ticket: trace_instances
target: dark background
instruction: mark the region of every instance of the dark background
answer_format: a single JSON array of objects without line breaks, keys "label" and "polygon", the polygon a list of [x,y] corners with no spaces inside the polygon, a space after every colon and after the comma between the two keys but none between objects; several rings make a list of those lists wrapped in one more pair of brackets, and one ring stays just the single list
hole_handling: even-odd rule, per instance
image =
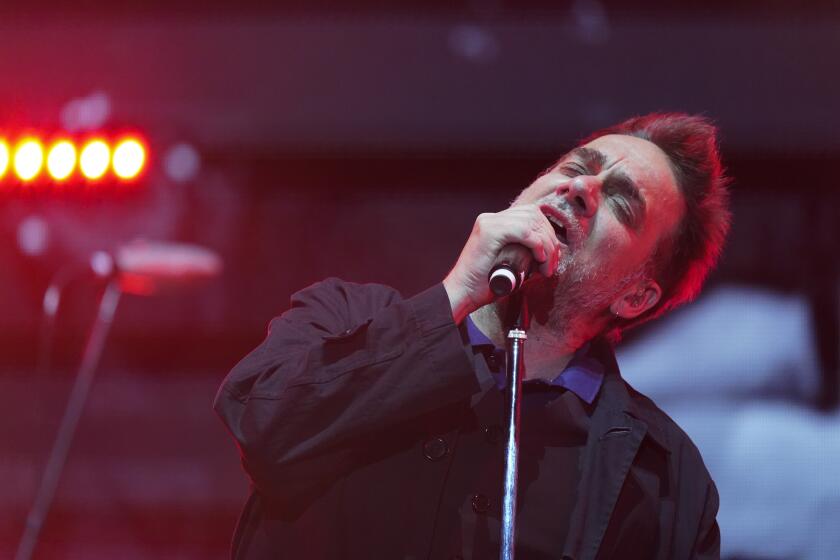
[{"label": "dark background", "polygon": [[[836,408],[838,401],[838,214],[840,9],[832,2],[656,2],[574,1],[349,3],[185,2],[4,4],[0,9],[0,131],[51,130],[66,126],[73,103],[106,106],[98,130],[138,129],[149,139],[151,169],[138,189],[0,188],[0,477],[0,557],[13,555],[63,409],[103,284],[84,268],[92,252],[115,249],[136,238],[195,243],[220,253],[225,273],[209,282],[151,298],[123,298],[36,558],[223,558],[247,487],[234,447],[210,409],[216,387],[234,363],[261,340],[269,319],[284,309],[292,292],[327,276],[392,284],[408,296],[442,279],[454,261],[477,213],[501,209],[538,173],[590,131],[633,115],[661,109],[704,113],[720,125],[723,153],[733,184],[734,228],[721,267],[711,278],[710,289],[733,286],[800,303],[808,328],[802,339],[817,362],[807,391],[759,388],[723,405],[730,412],[758,402],[784,403],[825,429],[810,466],[840,456]],[[725,555],[734,558],[830,558],[806,543],[821,539],[808,534],[782,548],[740,526],[722,503]],[[40,308],[45,288],[63,271],[71,271],[54,329],[46,331]],[[840,483],[830,476],[813,490],[812,510],[828,520],[840,517]],[[173,162],[185,150],[198,158],[193,173],[179,176]],[[779,365],[794,376],[808,370],[795,360]],[[644,344],[648,331],[631,334],[627,344]],[[695,338],[699,354],[717,350],[707,345]],[[773,338],[758,342],[755,353],[773,345]],[[776,492],[769,482],[762,496]]]}]

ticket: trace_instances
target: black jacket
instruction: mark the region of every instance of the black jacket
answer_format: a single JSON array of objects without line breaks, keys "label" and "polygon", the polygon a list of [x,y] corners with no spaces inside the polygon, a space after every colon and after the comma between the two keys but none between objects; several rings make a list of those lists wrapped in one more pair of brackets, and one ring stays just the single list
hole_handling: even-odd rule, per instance
[{"label": "black jacket", "polygon": [[[494,383],[478,375],[469,361],[441,284],[407,300],[386,286],[351,284],[331,278],[293,295],[291,309],[272,321],[267,339],[232,370],[217,395],[215,408],[238,443],[243,464],[252,481],[252,491],[234,536],[233,558],[382,559],[472,558],[470,542],[453,542],[441,519],[458,519],[439,509],[452,461],[470,461],[469,433],[477,428],[472,406]],[[597,400],[583,457],[574,511],[566,533],[565,548],[554,557],[579,559],[614,558],[704,559],[719,558],[720,535],[716,521],[718,494],[697,450],[683,431],[647,398],[632,389],[621,378],[611,350],[603,344],[602,358],[608,369]]]}]

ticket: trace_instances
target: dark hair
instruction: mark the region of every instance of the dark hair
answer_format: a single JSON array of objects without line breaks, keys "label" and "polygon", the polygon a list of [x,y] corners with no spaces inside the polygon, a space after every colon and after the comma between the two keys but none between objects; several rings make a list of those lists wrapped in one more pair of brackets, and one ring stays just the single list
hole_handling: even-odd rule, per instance
[{"label": "dark hair", "polygon": [[695,298],[707,276],[718,260],[730,226],[728,179],[725,174],[720,158],[715,126],[705,117],[676,113],[655,113],[635,117],[613,126],[597,131],[584,140],[584,144],[602,136],[613,134],[633,136],[647,140],[659,147],[666,154],[685,204],[685,212],[681,221],[670,235],[660,240],[648,264],[651,277],[658,282],[662,290],[662,295],[657,305],[638,317],[614,326],[619,332],[659,316],[667,311]]}]

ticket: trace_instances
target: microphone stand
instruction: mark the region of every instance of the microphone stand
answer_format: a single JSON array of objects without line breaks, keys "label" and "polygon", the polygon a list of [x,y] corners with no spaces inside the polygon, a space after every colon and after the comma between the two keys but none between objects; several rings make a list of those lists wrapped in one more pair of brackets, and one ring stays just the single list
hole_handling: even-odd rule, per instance
[{"label": "microphone stand", "polygon": [[121,290],[117,279],[112,279],[105,289],[100,300],[97,316],[90,332],[79,369],[73,386],[32,507],[27,518],[25,529],[15,556],[15,560],[29,560],[34,552],[41,529],[51,505],[80,419],[96,372],[121,294]]},{"label": "microphone stand", "polygon": [[513,560],[515,550],[517,490],[520,420],[520,401],[522,381],[525,372],[524,357],[524,345],[527,338],[526,331],[529,325],[527,302],[519,289],[510,296],[507,316],[514,319],[506,321],[510,328],[507,335],[507,364],[509,397],[507,402],[508,410],[507,437],[505,449],[505,466],[502,511],[500,560]]},{"label": "microphone stand", "polygon": [[[158,242],[133,242],[120,248],[115,259],[106,254],[106,261],[99,267],[92,259],[91,266],[99,276],[111,276],[101,297],[97,315],[90,331],[79,368],[32,507],[28,515],[24,531],[15,556],[15,560],[29,560],[34,552],[43,525],[52,503],[79,422],[122,294],[149,295],[174,284],[213,277],[221,271],[222,259],[211,250],[195,245]],[[47,288],[55,293],[45,295],[45,312],[52,321],[59,302],[61,284],[56,285],[57,280]],[[44,346],[41,353],[49,352],[49,346]]]}]

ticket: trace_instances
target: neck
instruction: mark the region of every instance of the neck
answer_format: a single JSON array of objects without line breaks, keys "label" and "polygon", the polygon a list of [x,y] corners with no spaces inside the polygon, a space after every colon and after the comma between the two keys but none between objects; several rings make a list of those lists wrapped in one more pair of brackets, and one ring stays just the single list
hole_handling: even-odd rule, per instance
[{"label": "neck", "polygon": [[[553,321],[539,315],[532,315],[525,345],[525,379],[536,379],[553,380],[567,365],[576,351],[588,340],[584,329],[579,328],[581,320],[570,316],[561,321]],[[474,311],[470,316],[475,325],[499,347],[505,347],[507,334],[504,322],[506,300],[501,300]],[[563,328],[556,328],[557,323],[564,324]]]}]

